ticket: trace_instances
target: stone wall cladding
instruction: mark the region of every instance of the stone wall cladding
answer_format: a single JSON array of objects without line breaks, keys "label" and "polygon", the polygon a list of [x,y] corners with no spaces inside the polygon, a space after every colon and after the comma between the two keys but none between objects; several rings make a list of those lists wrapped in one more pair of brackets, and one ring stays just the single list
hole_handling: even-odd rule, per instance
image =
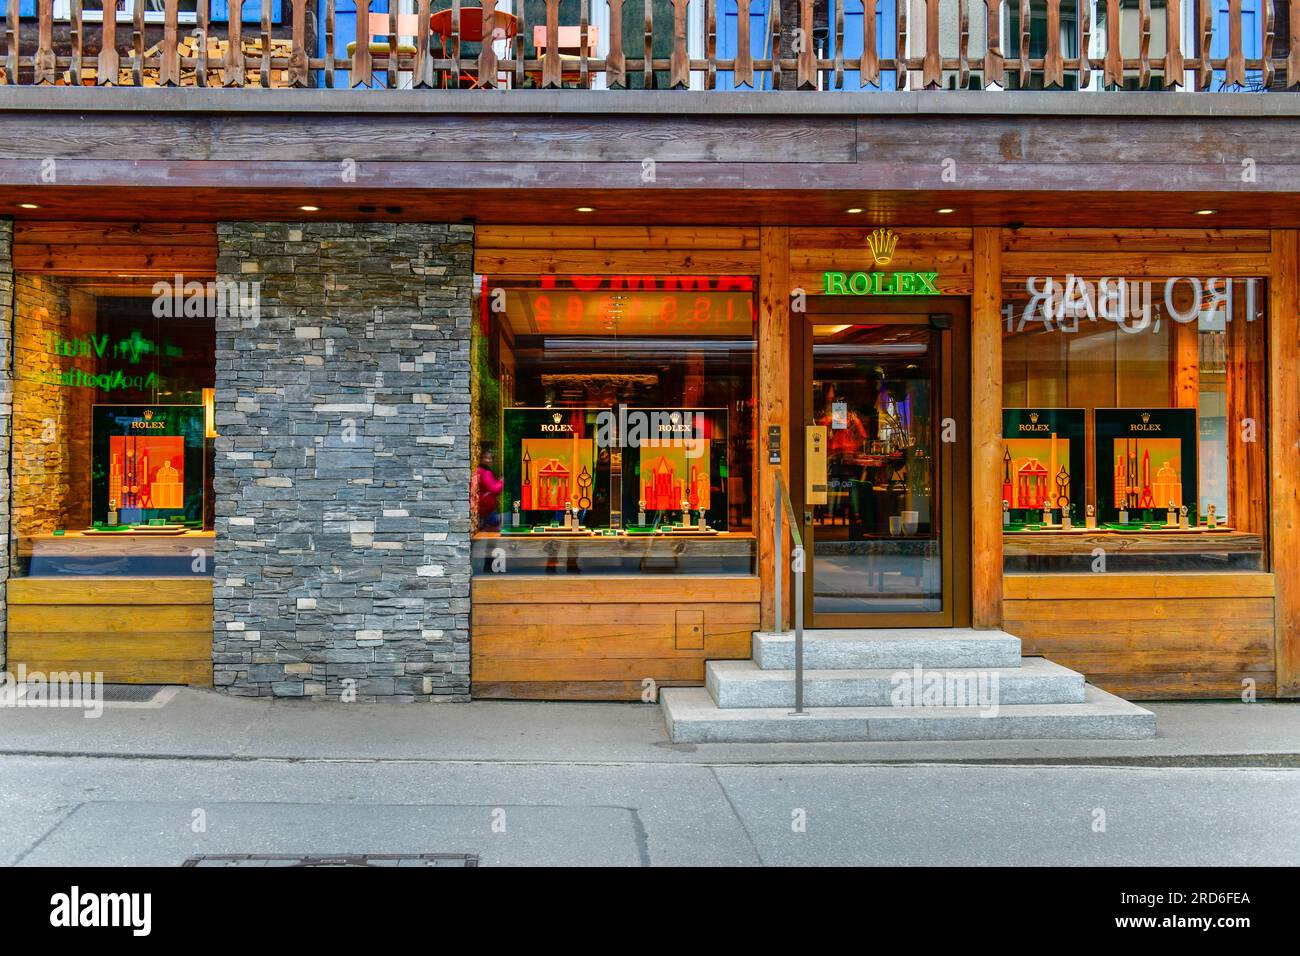
[{"label": "stone wall cladding", "polygon": [[473,227],[441,224],[283,223],[221,223],[218,227],[218,281],[260,283],[258,315],[217,319],[216,552],[214,586],[214,682],[234,695],[374,700],[469,700],[470,344],[472,313]]},{"label": "stone wall cladding", "polygon": [[98,370],[94,357],[70,359],[51,351],[51,343],[68,342],[95,334],[97,317],[94,297],[45,276],[25,275],[14,278],[13,361],[22,374],[14,381],[11,471],[14,480],[11,516],[19,535],[47,534],[61,528],[79,529],[90,526],[91,420],[97,392],[93,389],[49,384],[40,379],[77,367],[93,375]]},{"label": "stone wall cladding", "polygon": [[[11,344],[13,288],[12,257],[13,219],[0,219],[0,461],[8,462],[11,442],[13,397]],[[7,583],[9,576],[9,560],[11,481],[8,467],[0,467],[0,671],[7,666]]]}]

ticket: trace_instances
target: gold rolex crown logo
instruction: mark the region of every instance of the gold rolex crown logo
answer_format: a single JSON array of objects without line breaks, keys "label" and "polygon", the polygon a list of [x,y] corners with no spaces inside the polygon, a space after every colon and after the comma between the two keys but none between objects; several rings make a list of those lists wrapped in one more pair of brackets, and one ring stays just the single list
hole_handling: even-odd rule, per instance
[{"label": "gold rolex crown logo", "polygon": [[874,260],[877,265],[884,266],[891,262],[899,239],[898,235],[891,230],[882,228],[878,228],[869,234],[867,238],[867,243],[870,249]]},{"label": "gold rolex crown logo", "polygon": [[552,414],[552,420],[555,424],[559,424],[562,420],[562,414],[557,412]]},{"label": "gold rolex crown logo", "polygon": [[1143,412],[1141,416],[1143,423],[1149,423],[1151,416],[1150,412]]},{"label": "gold rolex crown logo", "polygon": [[146,409],[143,414],[144,419],[147,421],[151,420],[153,416],[152,410]]},{"label": "gold rolex crown logo", "polygon": [[1036,412],[1032,412],[1030,415],[1031,423],[1037,423],[1040,415]]}]

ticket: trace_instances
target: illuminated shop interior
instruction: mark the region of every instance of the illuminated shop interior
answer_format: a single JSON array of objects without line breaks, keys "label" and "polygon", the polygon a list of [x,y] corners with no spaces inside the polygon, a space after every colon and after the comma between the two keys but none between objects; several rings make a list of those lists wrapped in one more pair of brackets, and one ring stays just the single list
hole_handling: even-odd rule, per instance
[{"label": "illuminated shop interior", "polygon": [[485,278],[473,343],[474,549],[476,571],[503,573],[751,573],[754,567],[753,496],[755,318],[752,279],[605,277],[588,284],[557,281],[496,287]]},{"label": "illuminated shop interior", "polygon": [[186,316],[182,298],[173,295],[173,276],[58,276],[18,274],[15,285],[15,377],[14,390],[12,574],[20,577],[212,575],[212,561],[195,559],[212,553],[213,521],[212,467],[215,322],[199,313]]},{"label": "illuminated shop interior", "polygon": [[1053,297],[1035,299],[1024,282],[1008,290],[1003,355],[1003,461],[998,483],[1002,491],[1005,565],[1008,571],[1088,571],[1101,559],[1107,570],[1263,570],[1268,514],[1260,488],[1266,487],[1267,297],[1264,279],[1077,280]]}]

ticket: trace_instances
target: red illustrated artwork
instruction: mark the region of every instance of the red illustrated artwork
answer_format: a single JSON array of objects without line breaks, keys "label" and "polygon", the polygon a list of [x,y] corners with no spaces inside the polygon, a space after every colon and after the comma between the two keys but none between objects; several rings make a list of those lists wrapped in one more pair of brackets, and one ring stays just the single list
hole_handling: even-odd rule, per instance
[{"label": "red illustrated artwork", "polygon": [[109,499],[124,508],[182,509],[184,505],[184,438],[180,436],[112,436],[110,440]]}]

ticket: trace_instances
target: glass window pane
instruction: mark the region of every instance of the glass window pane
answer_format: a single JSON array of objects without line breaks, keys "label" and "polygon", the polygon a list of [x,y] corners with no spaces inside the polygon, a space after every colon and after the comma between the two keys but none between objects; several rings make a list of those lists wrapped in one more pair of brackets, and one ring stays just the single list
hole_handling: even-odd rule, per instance
[{"label": "glass window pane", "polygon": [[1019,572],[1090,571],[1263,570],[1267,518],[1265,505],[1267,361],[1264,279],[1215,277],[1119,278],[1070,276],[1066,278],[1032,277],[1005,288],[1003,457],[1001,478],[1006,570]]},{"label": "glass window pane", "polygon": [[754,573],[756,551],[753,524],[754,285],[750,277],[614,277],[583,277],[495,287],[484,281],[483,309],[473,337],[473,440],[477,462],[474,484],[474,563],[476,574]]}]

